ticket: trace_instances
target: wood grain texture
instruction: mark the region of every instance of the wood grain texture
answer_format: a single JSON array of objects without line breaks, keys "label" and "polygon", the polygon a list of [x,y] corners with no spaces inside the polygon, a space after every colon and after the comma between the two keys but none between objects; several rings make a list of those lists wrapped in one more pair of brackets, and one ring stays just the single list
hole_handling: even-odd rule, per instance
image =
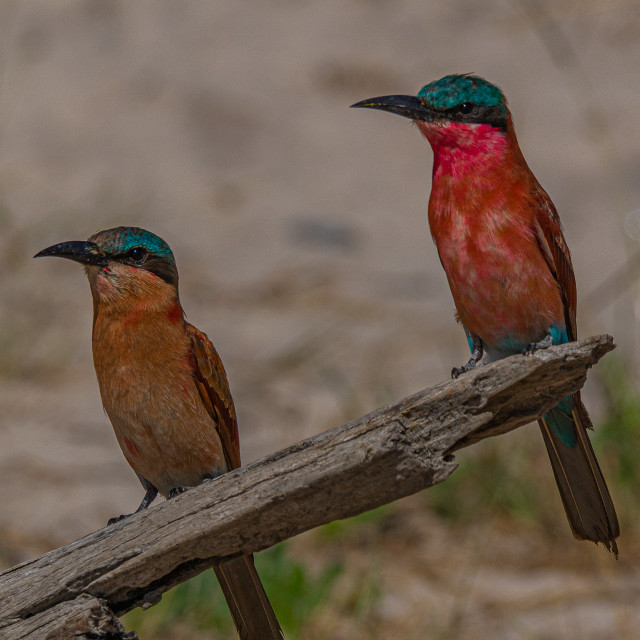
[{"label": "wood grain texture", "polygon": [[446,479],[457,467],[451,453],[482,439],[510,431],[541,416],[565,396],[583,387],[588,368],[614,347],[611,336],[599,336],[537,352],[532,356],[515,356],[477,369],[454,380],[444,382],[252,463],[110,527],[99,530],[71,544],[0,573],[0,638],[30,639],[49,637],[37,631],[56,611],[72,607],[68,615],[82,632],[84,624],[74,608],[85,602],[90,611],[103,602],[118,616],[137,606],[156,604],[164,591],[216,564],[223,558],[260,551],[290,537],[334,520],[349,517],[427,488]]},{"label": "wood grain texture", "polygon": [[123,625],[105,603],[91,596],[85,594],[79,596],[73,600],[62,602],[26,619],[19,619],[0,629],[0,637],[7,640],[72,640],[139,640],[136,632],[126,632]]}]

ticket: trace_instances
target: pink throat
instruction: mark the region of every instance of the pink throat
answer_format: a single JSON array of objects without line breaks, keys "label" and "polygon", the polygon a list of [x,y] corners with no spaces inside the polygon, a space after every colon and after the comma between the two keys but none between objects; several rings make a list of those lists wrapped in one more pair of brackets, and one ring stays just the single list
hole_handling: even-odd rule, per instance
[{"label": "pink throat", "polygon": [[472,175],[479,176],[491,171],[504,160],[508,142],[508,136],[501,130],[486,124],[468,124],[453,122],[442,124],[434,122],[429,123],[418,121],[417,125],[422,134],[426,137],[432,147],[434,154],[433,180],[441,178],[463,178]]}]

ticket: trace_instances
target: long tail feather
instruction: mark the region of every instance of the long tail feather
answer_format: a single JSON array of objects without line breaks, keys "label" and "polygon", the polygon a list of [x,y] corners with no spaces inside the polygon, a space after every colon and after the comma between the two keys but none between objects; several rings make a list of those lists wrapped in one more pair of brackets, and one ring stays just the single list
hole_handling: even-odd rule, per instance
[{"label": "long tail feather", "polygon": [[[570,416],[557,407],[542,418],[539,423],[568,520],[575,537],[601,543],[618,557],[618,550],[616,540],[620,532],[614,505],[588,436],[587,429],[591,427],[591,422],[578,394],[576,394]],[[549,423],[555,426],[562,423],[572,419],[574,430],[577,435],[574,446],[567,446],[566,437],[561,439]]]},{"label": "long tail feather", "polygon": [[276,617],[255,568],[252,556],[241,556],[224,562],[214,568],[217,577],[232,615],[237,630],[241,640],[282,640],[283,635]]}]

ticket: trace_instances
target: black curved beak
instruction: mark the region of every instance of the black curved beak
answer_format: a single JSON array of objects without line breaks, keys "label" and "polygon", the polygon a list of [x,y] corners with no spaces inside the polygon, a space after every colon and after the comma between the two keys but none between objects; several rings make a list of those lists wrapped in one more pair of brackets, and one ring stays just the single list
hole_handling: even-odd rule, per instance
[{"label": "black curved beak", "polygon": [[411,119],[429,122],[434,120],[435,116],[435,112],[424,104],[420,98],[414,96],[400,95],[391,95],[367,99],[351,105],[352,108],[368,108],[386,111]]},{"label": "black curved beak", "polygon": [[102,266],[107,266],[107,258],[96,243],[85,241],[69,241],[48,247],[37,253],[34,257],[47,257],[49,256],[66,258],[86,265]]}]

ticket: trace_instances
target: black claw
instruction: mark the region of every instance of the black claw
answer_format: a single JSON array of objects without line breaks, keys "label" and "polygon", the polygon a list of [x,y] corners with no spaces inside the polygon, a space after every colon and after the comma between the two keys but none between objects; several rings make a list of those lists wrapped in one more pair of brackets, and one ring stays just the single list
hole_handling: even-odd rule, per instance
[{"label": "black claw", "polygon": [[147,508],[156,497],[158,492],[156,488],[145,480],[143,483],[146,488],[146,492],[140,504],[134,513],[122,515],[110,518],[108,521],[107,526],[112,525],[125,519]]},{"label": "black claw", "polygon": [[110,518],[107,523],[107,526],[110,526],[130,517],[130,516],[134,514],[126,514]]},{"label": "black claw", "polygon": [[454,367],[451,373],[453,379],[457,379],[460,375],[469,371],[473,369],[477,365],[475,361],[470,360],[467,364],[460,368]]},{"label": "black claw", "polygon": [[529,356],[533,355],[536,351],[545,349],[553,345],[553,339],[551,334],[549,332],[542,340],[538,342],[533,342],[528,344],[522,351],[522,355]]},{"label": "black claw", "polygon": [[179,486],[172,489],[171,490],[168,495],[168,499],[171,499],[182,493],[186,492],[188,488],[183,486]]}]

